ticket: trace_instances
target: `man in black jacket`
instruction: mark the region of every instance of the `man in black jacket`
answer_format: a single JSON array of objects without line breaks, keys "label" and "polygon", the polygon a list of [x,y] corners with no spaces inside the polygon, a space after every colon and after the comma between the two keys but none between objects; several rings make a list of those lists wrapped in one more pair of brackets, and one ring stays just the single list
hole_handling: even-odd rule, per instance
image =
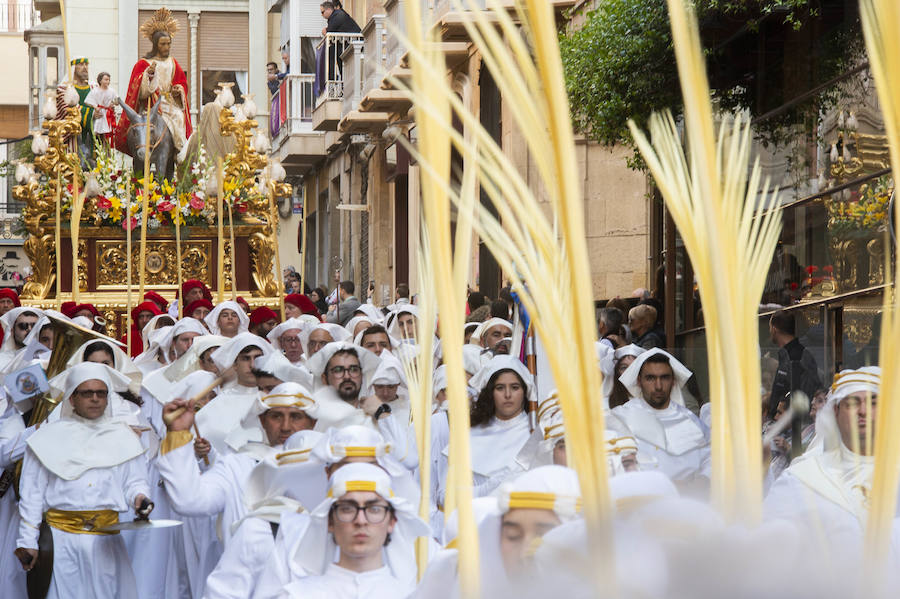
[{"label": "man in black jacket", "polygon": [[[361,27],[340,6],[330,0],[320,3],[320,13],[327,21],[327,25],[323,30],[323,36],[329,33],[361,33]],[[346,39],[335,39],[330,45],[328,51],[328,58],[332,74],[327,79],[334,79],[336,74],[342,76],[342,63],[341,56],[346,46]]]},{"label": "man in black jacket", "polygon": [[772,341],[779,346],[777,371],[774,378],[770,395],[769,417],[773,419],[778,403],[790,392],[796,390],[804,391],[809,399],[813,397],[817,389],[822,387],[815,358],[799,341],[796,337],[794,316],[780,309],[771,316],[769,326]]}]

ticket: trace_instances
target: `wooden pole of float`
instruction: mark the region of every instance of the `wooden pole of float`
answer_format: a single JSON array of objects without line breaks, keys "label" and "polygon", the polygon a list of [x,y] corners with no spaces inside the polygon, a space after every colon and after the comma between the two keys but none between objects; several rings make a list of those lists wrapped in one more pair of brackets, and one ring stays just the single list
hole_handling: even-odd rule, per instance
[{"label": "wooden pole of float", "polygon": [[[145,292],[146,274],[145,259],[146,261],[146,235],[149,207],[150,179],[150,124],[151,118],[150,111],[152,98],[148,96],[147,103],[146,132],[145,139],[145,150],[143,176],[142,216],[141,223],[140,252],[139,296],[142,301]],[[127,220],[128,226],[130,226],[130,220]]]},{"label": "wooden pole of float", "polygon": [[236,300],[237,296],[236,271],[236,260],[234,231],[233,220],[233,202],[228,202],[229,229],[231,249],[231,257],[232,261],[231,268],[232,296],[232,300]]},{"label": "wooden pole of float", "polygon": [[220,156],[217,161],[217,222],[218,244],[217,275],[218,285],[217,284],[218,298],[217,303],[224,301],[224,285],[225,281],[224,274],[224,237],[222,217],[223,213],[223,162]]}]

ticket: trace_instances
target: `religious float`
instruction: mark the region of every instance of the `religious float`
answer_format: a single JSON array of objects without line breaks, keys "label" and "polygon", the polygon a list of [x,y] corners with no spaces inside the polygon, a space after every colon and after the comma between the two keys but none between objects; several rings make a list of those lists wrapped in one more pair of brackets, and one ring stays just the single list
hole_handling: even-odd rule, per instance
[{"label": "religious float", "polygon": [[170,298],[184,279],[199,279],[218,293],[217,302],[240,294],[252,304],[277,304],[282,288],[276,236],[277,222],[276,199],[292,194],[281,165],[266,157],[270,145],[263,131],[256,132],[256,107],[249,95],[237,105],[228,84],[220,84],[216,101],[203,106],[197,128],[192,130],[185,75],[169,51],[178,25],[164,7],[140,28],[153,45],[153,51],[134,66],[126,96],[119,101],[123,111],[113,132],[86,149],[81,136],[87,110],[77,85],[63,84],[44,106],[43,130],[35,133],[32,145],[34,164],[18,164],[14,198],[25,203],[23,217],[28,236],[23,248],[33,267],[21,295],[26,304],[58,309],[63,299],[92,303],[105,318],[105,333],[118,338],[126,332],[129,308],[139,303],[145,290],[166,291]]}]

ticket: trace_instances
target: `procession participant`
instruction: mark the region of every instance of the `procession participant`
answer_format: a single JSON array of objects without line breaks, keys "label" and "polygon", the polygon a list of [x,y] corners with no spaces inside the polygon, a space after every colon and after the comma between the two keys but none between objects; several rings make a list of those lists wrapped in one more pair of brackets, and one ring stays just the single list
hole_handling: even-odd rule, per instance
[{"label": "procession participant", "polygon": [[50,527],[55,556],[48,598],[80,596],[120,598],[137,597],[134,577],[122,539],[116,534],[104,533],[99,530],[118,522],[118,513],[133,507],[139,515],[146,518],[153,506],[148,497],[150,492],[140,458],[144,450],[137,436],[125,424],[113,422],[108,397],[111,392],[127,389],[128,379],[103,364],[81,363],[67,371],[66,390],[60,405],[61,418],[56,422],[45,424],[28,439],[20,486],[21,497],[19,507],[21,520],[17,554],[26,570],[33,568],[38,555],[38,536],[42,520]]},{"label": "procession participant", "polygon": [[339,325],[328,323],[321,323],[312,327],[308,327],[301,332],[300,336],[301,344],[303,348],[305,359],[307,362],[320,350],[329,343],[336,342],[343,342],[350,339],[350,335],[348,331]]},{"label": "procession participant", "polygon": [[[221,537],[226,548],[232,536],[232,525],[245,515],[247,508],[243,500],[243,491],[252,468],[262,459],[274,450],[280,450],[287,439],[299,430],[311,430],[316,422],[305,413],[314,403],[308,390],[301,387],[299,391],[291,393],[274,392],[256,400],[259,406],[256,424],[265,435],[259,442],[249,441],[236,452],[220,456],[208,471],[202,473],[194,456],[192,427],[195,419],[195,408],[185,399],[175,399],[165,406],[163,415],[168,431],[161,447],[157,466],[164,481],[174,509],[179,513],[190,516],[208,516],[221,514]],[[215,404],[218,397],[198,411],[201,413]],[[293,384],[293,389],[300,386]]]},{"label": "procession participant", "polygon": [[253,373],[257,380],[257,386],[262,393],[270,393],[274,387],[286,382],[298,383],[309,389],[313,388],[313,376],[305,366],[291,364],[284,355],[277,352],[272,352],[255,360]]},{"label": "procession participant", "polygon": [[488,356],[500,353],[509,353],[509,347],[502,348],[501,345],[504,341],[512,337],[513,327],[509,321],[499,318],[490,318],[475,329],[470,339],[470,343],[477,344],[489,353]]},{"label": "procession participant", "polygon": [[125,376],[129,379],[128,391],[136,395],[140,393],[141,383],[143,376],[141,372],[133,363],[119,346],[112,341],[103,339],[94,339],[85,342],[77,348],[68,361],[65,367],[70,368],[81,362],[93,362],[105,364]]},{"label": "procession participant", "polygon": [[[471,427],[470,437],[474,491],[476,497],[489,494],[505,480],[523,471],[522,465],[517,462],[517,456],[531,435],[527,411],[529,399],[535,394],[533,377],[519,360],[507,355],[494,356],[472,379],[473,386],[479,389],[479,394],[472,408],[470,417]],[[436,500],[443,505],[446,489],[446,483],[448,447],[440,447],[440,458],[437,474],[441,486]]]},{"label": "procession participant", "polygon": [[49,363],[52,352],[55,336],[55,331],[46,312],[31,329],[23,341],[24,347],[16,353],[12,359],[0,368],[0,375],[8,374],[36,363],[45,369]]},{"label": "procession participant", "polygon": [[212,352],[211,358],[221,373],[232,373],[215,399],[198,412],[196,420],[198,427],[204,437],[221,456],[236,452],[248,442],[264,443],[264,435],[255,416],[259,414],[259,392],[253,370],[254,361],[261,356],[267,355],[273,351],[269,345],[254,334],[243,332]]},{"label": "procession participant", "polygon": [[397,310],[390,315],[386,328],[390,336],[400,339],[403,343],[415,343],[418,318],[418,307],[414,305],[405,304],[400,306]]},{"label": "procession participant", "polygon": [[639,355],[619,378],[633,398],[611,412],[621,418],[637,439],[640,455],[648,460],[640,464],[642,469],[656,468],[671,478],[684,492],[691,491],[703,497],[707,493],[711,468],[709,430],[694,414],[684,407],[682,389],[691,375],[690,371],[674,357],[659,348],[654,348]]},{"label": "procession participant", "polygon": [[792,462],[771,487],[763,505],[765,518],[769,520],[787,520],[796,524],[812,543],[824,543],[844,557],[857,561],[861,554],[873,475],[876,422],[881,373],[880,367],[864,367],[857,370],[844,370],[836,374],[824,407],[818,411],[815,437],[806,453]]},{"label": "procession participant", "polygon": [[[327,344],[308,361],[307,365],[319,386],[316,392],[316,400],[323,403],[330,402],[340,402],[354,412],[353,422],[345,422],[344,424],[360,424],[373,421],[362,411],[361,401],[364,397],[363,392],[380,361],[374,354],[347,342],[336,342]],[[381,410],[377,417],[390,414],[390,407]]]},{"label": "procession participant", "polygon": [[472,343],[471,338],[475,330],[479,327],[481,323],[477,321],[471,322],[466,322],[464,326],[464,344],[468,344]]},{"label": "procession participant", "polygon": [[[194,279],[189,279],[182,282],[181,289],[176,292],[176,299],[169,305],[168,314],[173,318],[178,318],[178,304],[183,301],[183,305],[187,307],[193,302],[197,300],[204,299],[212,303],[213,297],[211,292],[207,285],[201,281]],[[186,311],[183,315],[187,315]]]},{"label": "procession participant", "polygon": [[[577,475],[572,469],[556,465],[545,465],[521,474],[512,481],[503,484],[496,495],[496,508],[483,515],[478,524],[478,535],[482,590],[484,596],[514,596],[523,592],[535,583],[530,557],[544,535],[560,525],[577,520],[581,509],[581,494]],[[432,596],[459,597],[455,548],[452,553],[446,553],[430,564],[414,596],[423,598]]]},{"label": "procession participant", "polygon": [[370,319],[367,316],[359,315],[351,318],[344,327],[350,334],[352,339],[356,339],[359,334],[366,329],[372,326]]},{"label": "procession participant", "polygon": [[415,515],[416,507],[404,499],[394,495],[389,475],[371,464],[348,464],[333,475],[330,482],[329,497],[311,512],[309,524],[298,546],[295,559],[309,575],[287,585],[284,590],[284,597],[329,597],[337,599],[404,597],[414,590],[416,579],[415,538],[429,535],[428,527]]},{"label": "procession participant", "polygon": [[[391,456],[391,446],[378,431],[364,426],[352,425],[341,428],[330,427],[311,452],[311,459],[322,466],[310,475],[291,479],[289,487],[290,494],[319,493],[323,498],[327,491],[327,479],[345,465],[355,463],[367,463],[377,465],[391,476],[391,485],[395,493],[417,506],[420,496],[418,484],[407,469]],[[283,586],[308,574],[293,558],[308,522],[307,514],[285,514],[281,519],[274,551],[259,580],[259,586],[253,595],[253,599],[267,599],[278,597]],[[321,411],[328,406],[317,404],[319,420],[330,420]],[[319,472],[326,476],[318,477]]]},{"label": "procession participant", "polygon": [[[146,348],[147,341],[142,332],[153,317],[164,314],[153,301],[144,301],[135,306],[131,311],[131,347],[130,356],[135,357],[142,353]],[[127,333],[119,340],[123,343],[127,343],[128,336]]]},{"label": "procession participant", "polygon": [[0,320],[4,333],[3,341],[0,345],[0,368],[4,368],[13,360],[17,353],[25,348],[25,339],[36,324],[43,313],[39,309],[25,306],[13,308],[0,316]]},{"label": "procession participant", "polygon": [[[632,362],[641,354],[648,351],[634,344],[629,344],[615,350],[613,357],[614,361],[613,374],[613,383],[605,400],[606,405],[611,409],[623,404],[631,399],[631,395],[620,380],[621,376]],[[605,378],[604,380],[604,390],[607,389]]]},{"label": "procession participant", "polygon": [[214,308],[213,303],[208,300],[202,298],[192,302],[186,306],[183,313],[185,317],[191,317],[202,322],[206,327],[205,318]]},{"label": "procession participant", "polygon": [[15,307],[20,307],[21,303],[18,295],[13,289],[7,288],[0,288],[0,316],[1,316]]},{"label": "procession participant", "polygon": [[399,341],[392,339],[388,334],[386,329],[382,326],[376,324],[366,329],[357,336],[356,344],[380,357],[384,351],[390,352],[399,345]]},{"label": "procession participant", "polygon": [[312,315],[321,322],[322,317],[312,300],[303,294],[293,293],[286,296],[284,300],[285,318],[298,318],[302,315]]},{"label": "procession participant", "polygon": [[[411,470],[418,467],[415,431],[413,426],[407,381],[403,366],[399,360],[389,353],[383,353],[380,362],[371,377],[367,395],[361,402],[362,410],[374,418],[376,413],[386,405],[389,409],[396,426],[391,428],[390,433],[394,441],[393,456]],[[397,433],[405,430],[405,438]]]},{"label": "procession participant", "polygon": [[362,303],[355,311],[353,316],[363,316],[369,320],[374,325],[381,325],[384,323],[385,315],[379,308],[369,303]]},{"label": "procession participant", "polygon": [[234,300],[243,310],[245,314],[250,315],[251,309],[249,303],[241,296],[237,296]]},{"label": "procession participant", "polygon": [[310,325],[297,318],[289,318],[284,322],[279,324],[272,329],[266,337],[276,351],[281,351],[289,362],[295,365],[300,365],[304,362],[303,357],[304,350],[301,341],[301,333]]},{"label": "procession participant", "polygon": [[279,318],[275,311],[265,306],[261,306],[249,313],[249,328],[250,332],[264,338],[279,324]]},{"label": "procession participant", "polygon": [[169,305],[168,301],[158,293],[154,291],[146,291],[143,298],[144,301],[150,301],[157,305],[158,309],[163,313],[166,313]]},{"label": "procession participant", "polygon": [[[145,351],[133,359],[134,365],[140,369],[145,376],[169,364],[163,346],[168,339],[168,334],[173,325],[166,325],[156,329],[148,330],[155,323],[151,323],[144,329],[147,333],[146,338],[147,347]],[[160,315],[168,319],[168,315]]]},{"label": "procession participant", "polygon": [[[282,517],[308,519],[307,506],[315,506],[325,499],[324,490],[327,486],[327,481],[321,464],[311,457],[311,450],[323,435],[311,430],[302,430],[291,435],[280,452],[268,455],[254,467],[247,479],[243,499],[249,511],[233,525],[234,533],[217,566],[208,578],[204,598],[209,599],[248,599],[262,583],[261,576],[276,550],[276,537],[281,527]],[[322,493],[308,493],[305,486],[293,484],[297,480],[309,480],[315,478],[321,479],[312,487],[323,489]]]},{"label": "procession participant", "polygon": [[249,325],[249,318],[242,308],[235,301],[227,300],[218,304],[204,319],[204,321],[212,334],[232,338],[241,333],[247,332]]}]

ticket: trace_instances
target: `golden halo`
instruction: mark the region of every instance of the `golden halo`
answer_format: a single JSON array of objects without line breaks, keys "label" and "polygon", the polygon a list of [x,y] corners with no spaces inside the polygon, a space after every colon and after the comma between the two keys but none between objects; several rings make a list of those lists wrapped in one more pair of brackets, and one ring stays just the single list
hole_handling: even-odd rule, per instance
[{"label": "golden halo", "polygon": [[165,31],[170,38],[173,38],[178,29],[178,24],[169,9],[162,7],[157,10],[151,18],[141,25],[140,32],[148,39],[152,41],[153,35],[160,31]]}]

